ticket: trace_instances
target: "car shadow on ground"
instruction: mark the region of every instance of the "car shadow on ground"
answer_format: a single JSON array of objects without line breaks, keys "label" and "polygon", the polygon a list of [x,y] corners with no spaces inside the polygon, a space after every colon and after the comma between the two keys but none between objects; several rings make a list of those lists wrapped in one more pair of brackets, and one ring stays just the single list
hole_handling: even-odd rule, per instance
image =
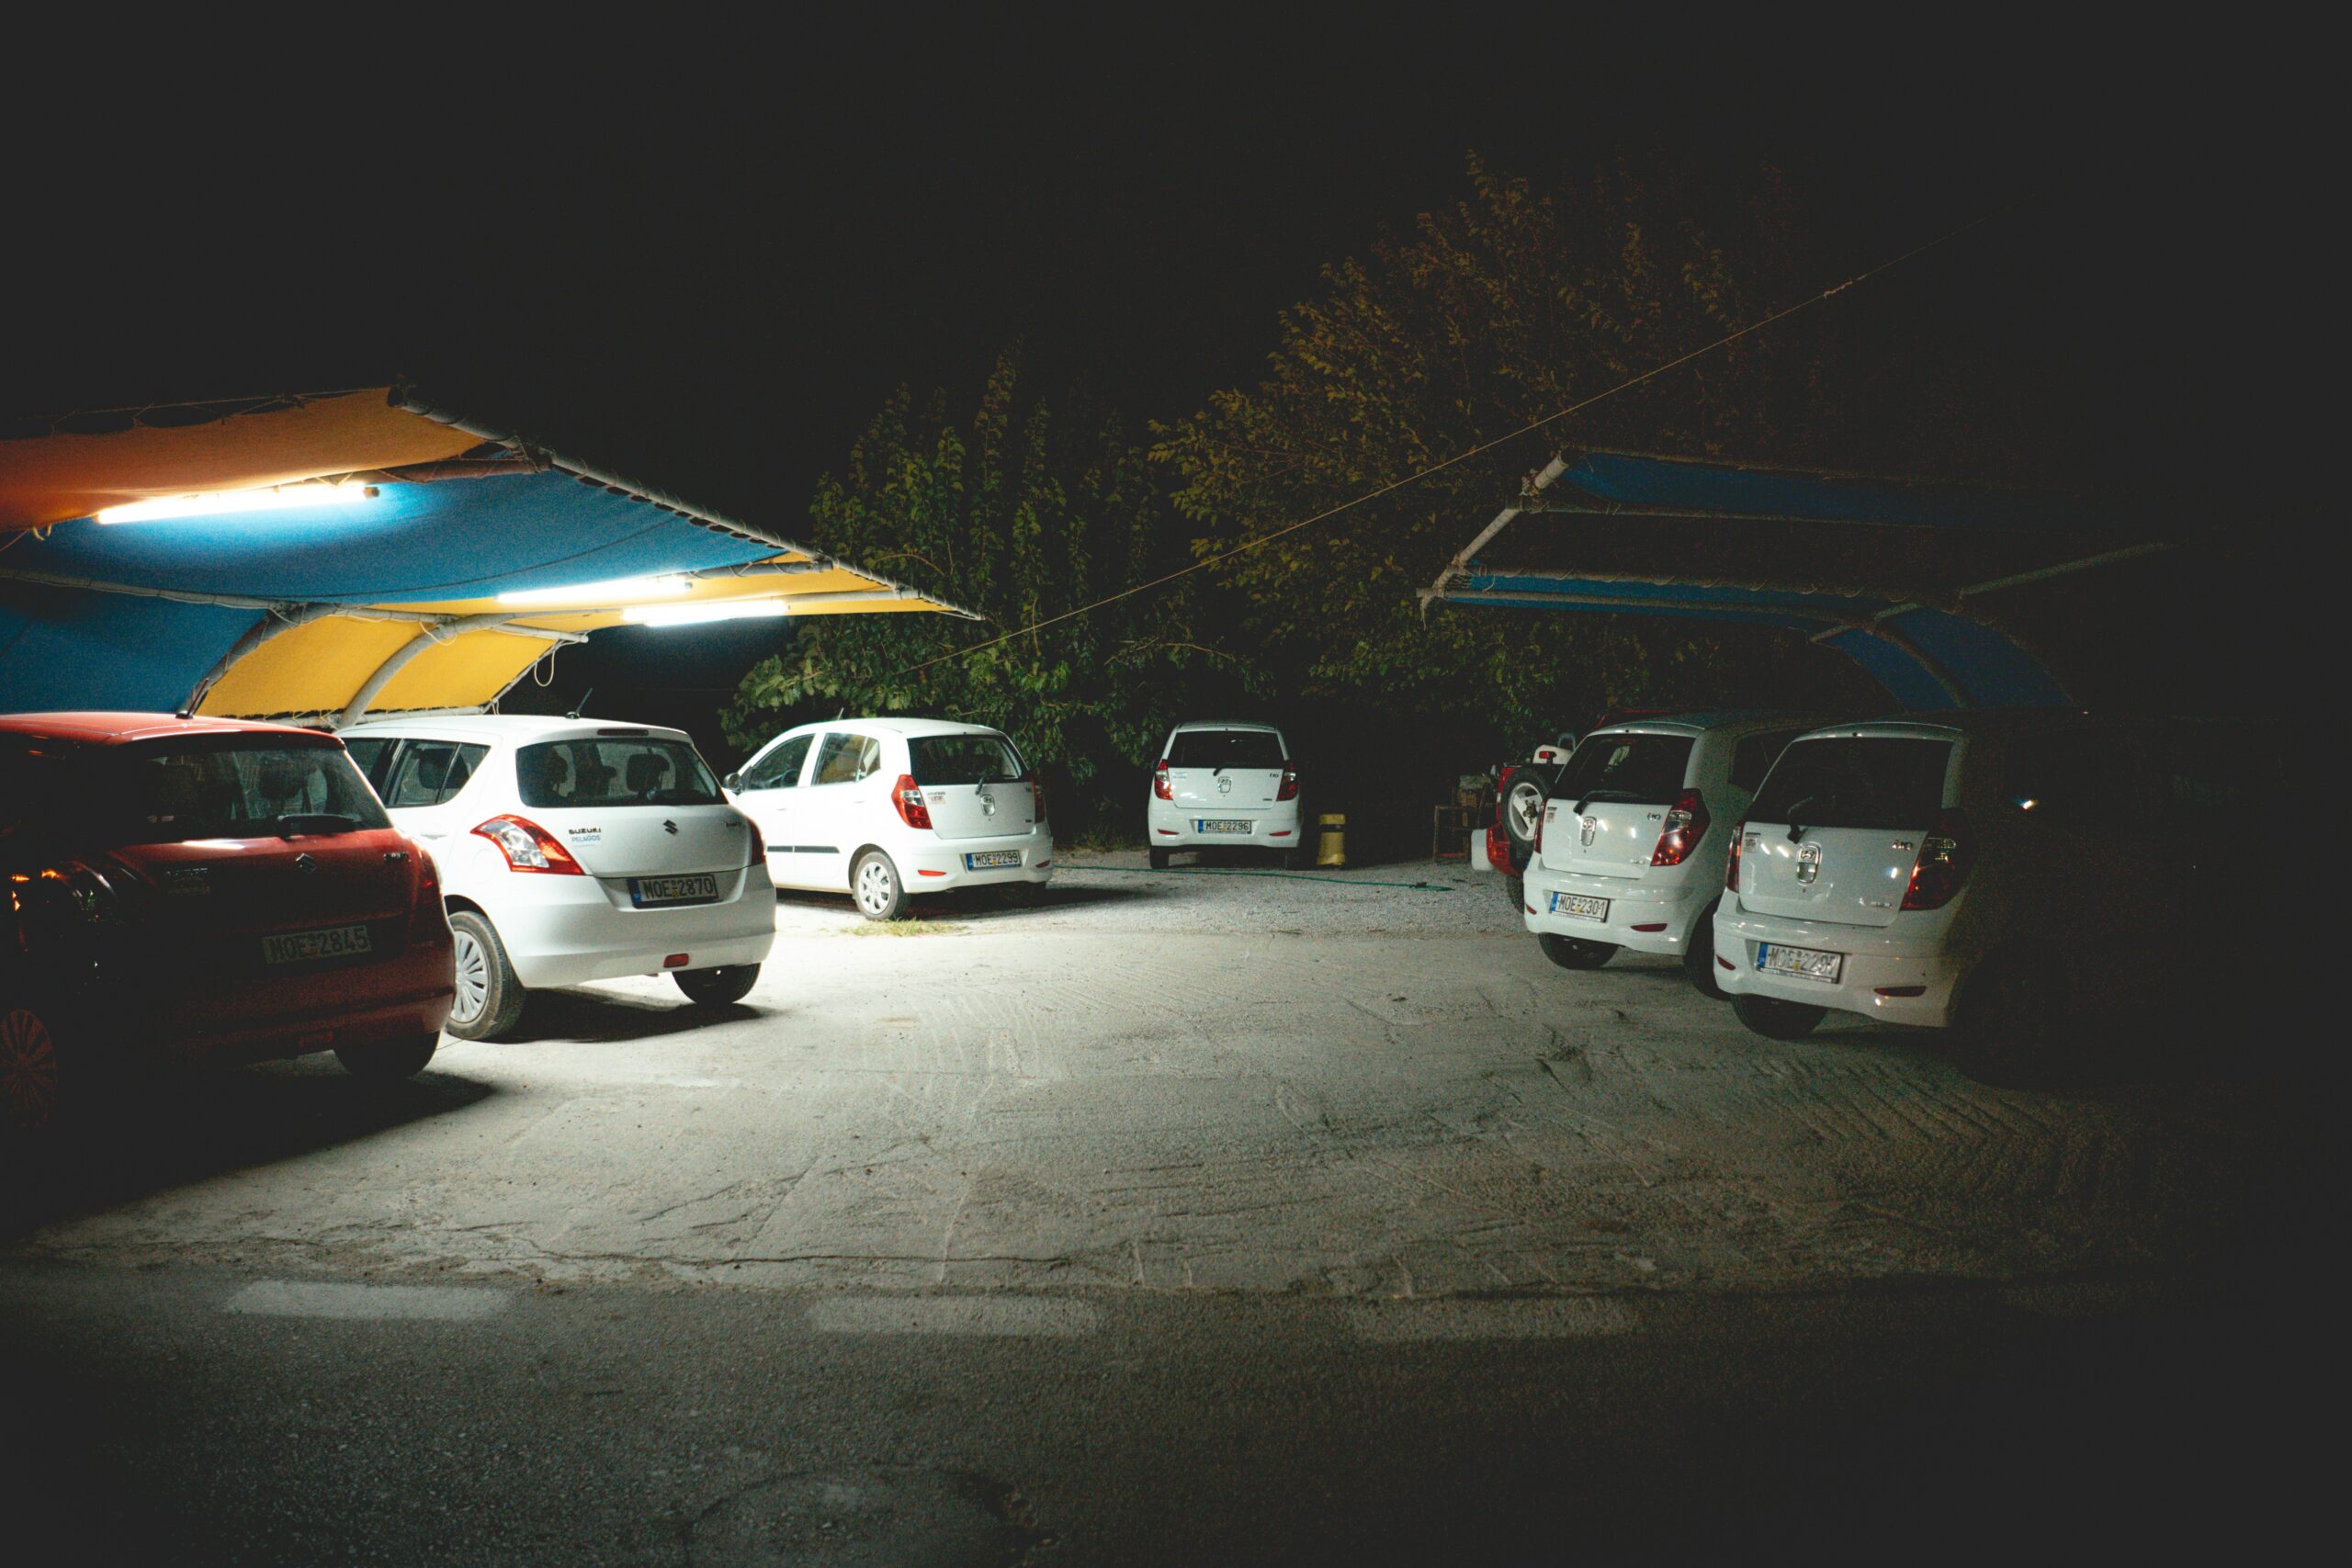
[{"label": "car shadow on ground", "polygon": [[613,1043],[659,1038],[721,1025],[775,1016],[776,1010],[742,1003],[706,1006],[690,1003],[680,994],[672,998],[638,997],[586,988],[557,988],[531,992],[519,1022],[491,1044],[497,1045],[553,1042]]},{"label": "car shadow on ground", "polygon": [[[1136,878],[1132,886],[1080,886],[1054,884],[1028,889],[1021,900],[1011,900],[996,889],[979,888],[937,893],[910,900],[904,921],[963,924],[1101,905],[1138,903],[1167,896],[1166,888],[1153,886],[1148,878]],[[849,896],[779,889],[778,906],[819,915],[832,915],[864,923]]]},{"label": "car shadow on ground", "polygon": [[233,1170],[284,1160],[471,1107],[496,1092],[491,1086],[461,1075],[429,1068],[418,1077],[387,1085],[362,1083],[328,1057],[315,1056],[232,1070],[175,1069],[140,1077],[107,1094],[78,1126],[62,1127],[40,1146],[5,1155],[9,1179],[0,1186],[0,1246],[56,1220],[106,1210]]}]

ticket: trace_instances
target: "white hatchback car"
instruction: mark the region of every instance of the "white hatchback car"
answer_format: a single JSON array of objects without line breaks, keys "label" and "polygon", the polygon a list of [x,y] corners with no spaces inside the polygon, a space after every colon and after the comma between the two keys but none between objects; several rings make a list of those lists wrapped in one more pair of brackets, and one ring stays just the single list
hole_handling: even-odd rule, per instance
[{"label": "white hatchback car", "polygon": [[353,726],[340,735],[399,827],[426,845],[441,875],[455,945],[457,997],[446,1028],[461,1038],[494,1038],[519,1019],[527,990],[624,976],[669,972],[690,1001],[712,1006],[738,1000],[750,991],[775,940],[775,899],[753,828],[727,801],[688,737],[677,730],[587,719],[488,715],[384,720]]},{"label": "white hatchback car", "polygon": [[1042,784],[1008,736],[983,727],[922,718],[844,718],[801,726],[775,737],[724,781],[730,796],[753,820],[763,840],[770,876],[776,886],[850,893],[862,915],[884,921],[903,915],[909,896],[977,886],[1039,886],[1050,880],[1054,848]]},{"label": "white hatchback car", "polygon": [[1700,713],[1624,721],[1585,736],[1552,784],[1521,890],[1523,921],[1554,962],[1570,969],[1598,968],[1622,949],[1679,957],[1691,982],[1707,995],[1720,995],[1713,984],[1712,930],[1724,841],[1782,749],[1816,720],[1782,714]]},{"label": "white hatchback car", "polygon": [[1201,721],[1177,725],[1161,749],[1147,801],[1148,859],[1153,869],[1165,869],[1173,852],[1215,847],[1234,847],[1274,851],[1294,866],[1306,857],[1299,773],[1282,731],[1270,724]]}]

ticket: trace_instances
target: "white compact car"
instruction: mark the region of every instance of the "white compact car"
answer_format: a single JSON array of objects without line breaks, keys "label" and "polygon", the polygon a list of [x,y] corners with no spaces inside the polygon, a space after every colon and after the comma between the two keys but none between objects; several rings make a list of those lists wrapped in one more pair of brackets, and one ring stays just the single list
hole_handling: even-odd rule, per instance
[{"label": "white compact car", "polygon": [[2222,896],[2277,917],[2281,930],[2303,930],[2291,876],[2274,875],[2260,857],[2231,853],[2243,840],[2213,826],[2249,819],[2291,790],[2290,727],[2098,718],[2071,709],[1963,712],[1821,729],[1791,744],[1758,793],[1728,857],[1726,890],[1715,920],[1717,977],[1747,1027],[1776,1039],[1803,1037],[1832,1009],[1903,1023],[1952,1027],[1964,1069],[1996,1082],[2036,1077],[2064,1054],[2059,1023],[2076,1002],[2191,1006],[2199,989],[2245,1010],[2247,988],[2226,981],[2234,966],[2187,964]]},{"label": "white compact car", "polygon": [[775,940],[775,898],[753,828],[726,799],[687,736],[677,730],[595,720],[489,715],[385,720],[352,726],[341,736],[399,827],[426,845],[441,875],[455,943],[457,997],[446,1028],[461,1038],[494,1038],[519,1019],[527,990],[618,976],[669,972],[690,1001],[712,1006],[738,1000],[749,992]]},{"label": "white compact car", "polygon": [[1146,803],[1149,863],[1155,869],[1165,869],[1173,852],[1216,847],[1235,847],[1275,852],[1295,866],[1306,856],[1299,774],[1281,730],[1265,724],[1202,721],[1178,725],[1163,745]]},{"label": "white compact car", "polygon": [[754,821],[763,840],[770,876],[776,886],[850,893],[861,913],[876,921],[899,918],[910,896],[978,886],[1038,886],[1050,880],[1054,847],[1041,783],[1007,736],[982,727],[922,718],[840,718],[786,730],[724,781],[730,796]]},{"label": "white compact car", "polygon": [[1783,747],[1816,721],[1783,714],[1701,713],[1621,722],[1585,736],[1550,788],[1521,888],[1522,919],[1555,964],[1573,969],[1598,968],[1623,949],[1679,957],[1693,985],[1714,996],[1712,931],[1724,842]]}]

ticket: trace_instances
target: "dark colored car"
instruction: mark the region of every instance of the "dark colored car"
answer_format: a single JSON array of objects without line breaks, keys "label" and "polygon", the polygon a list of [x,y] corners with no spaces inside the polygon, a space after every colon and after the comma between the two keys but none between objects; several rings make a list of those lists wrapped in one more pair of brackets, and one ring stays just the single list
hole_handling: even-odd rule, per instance
[{"label": "dark colored car", "polygon": [[360,1077],[406,1078],[431,1060],[453,997],[452,943],[432,860],[395,829],[339,740],[329,734],[276,726],[133,713],[0,715],[0,873],[7,885],[6,933],[0,941],[0,1129],[38,1132],[116,1067],[142,1060],[235,1064],[331,1050]]}]

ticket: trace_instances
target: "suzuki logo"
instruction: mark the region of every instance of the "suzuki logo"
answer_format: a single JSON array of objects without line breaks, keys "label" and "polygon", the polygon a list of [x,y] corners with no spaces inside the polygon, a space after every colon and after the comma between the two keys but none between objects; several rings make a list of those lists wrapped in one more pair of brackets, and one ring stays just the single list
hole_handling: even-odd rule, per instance
[{"label": "suzuki logo", "polygon": [[319,871],[319,863],[314,857],[305,852],[297,855],[293,863],[296,870],[307,875],[313,875]]},{"label": "suzuki logo", "polygon": [[1815,882],[1819,874],[1822,856],[1821,846],[1816,842],[1807,842],[1799,847],[1795,870],[1798,884],[1807,886]]},{"label": "suzuki logo", "polygon": [[676,822],[671,819],[663,819],[662,826],[665,833],[673,836],[677,835],[680,829]]},{"label": "suzuki logo", "polygon": [[1593,843],[1599,824],[1596,817],[1587,816],[1580,818],[1580,846],[1589,847]]}]

